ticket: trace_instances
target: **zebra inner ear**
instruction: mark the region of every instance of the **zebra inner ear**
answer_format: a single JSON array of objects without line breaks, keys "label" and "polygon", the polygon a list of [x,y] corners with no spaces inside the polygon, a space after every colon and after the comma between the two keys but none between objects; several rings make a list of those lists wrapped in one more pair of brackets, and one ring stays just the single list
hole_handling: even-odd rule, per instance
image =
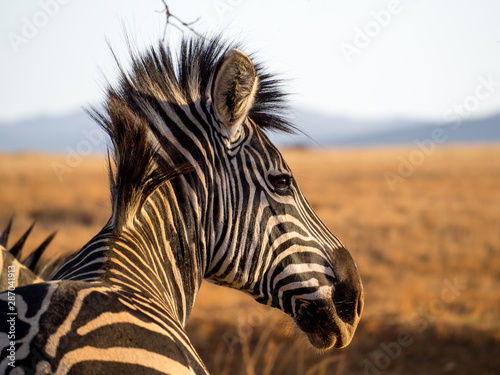
[{"label": "zebra inner ear", "polygon": [[233,49],[224,56],[219,63],[212,86],[212,97],[214,109],[219,122],[226,126],[229,134],[234,134],[246,117],[252,107],[257,90],[258,84],[258,79],[255,67],[249,57],[240,51]]}]

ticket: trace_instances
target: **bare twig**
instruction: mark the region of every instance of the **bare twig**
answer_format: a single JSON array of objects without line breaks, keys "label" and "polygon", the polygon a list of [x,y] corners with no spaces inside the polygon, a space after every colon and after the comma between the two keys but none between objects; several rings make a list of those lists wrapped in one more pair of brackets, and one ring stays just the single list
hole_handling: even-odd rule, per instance
[{"label": "bare twig", "polygon": [[163,37],[162,41],[165,42],[166,38],[167,31],[168,25],[171,25],[180,31],[183,32],[182,28],[174,23],[171,22],[171,19],[173,19],[180,23],[182,27],[186,28],[196,35],[202,37],[195,29],[191,27],[194,24],[199,21],[200,17],[193,21],[188,23],[183,21],[178,17],[170,12],[170,10],[166,2],[166,0],[162,0],[165,10],[159,11],[158,12],[160,13],[165,12],[166,17],[166,21],[164,31]]}]

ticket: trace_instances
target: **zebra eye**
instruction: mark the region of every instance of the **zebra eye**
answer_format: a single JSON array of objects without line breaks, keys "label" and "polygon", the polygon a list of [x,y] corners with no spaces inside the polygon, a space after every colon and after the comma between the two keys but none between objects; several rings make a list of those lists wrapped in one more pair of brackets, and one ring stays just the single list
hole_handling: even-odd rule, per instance
[{"label": "zebra eye", "polygon": [[283,174],[282,175],[272,176],[270,177],[270,181],[273,186],[278,190],[282,192],[287,190],[289,188],[290,184],[290,176]]}]

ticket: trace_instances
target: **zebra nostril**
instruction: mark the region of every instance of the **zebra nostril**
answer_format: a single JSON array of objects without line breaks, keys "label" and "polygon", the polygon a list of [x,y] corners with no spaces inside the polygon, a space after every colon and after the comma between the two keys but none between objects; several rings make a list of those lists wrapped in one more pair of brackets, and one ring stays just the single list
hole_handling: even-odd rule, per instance
[{"label": "zebra nostril", "polygon": [[360,293],[352,287],[350,283],[344,282],[339,282],[334,285],[333,300],[337,314],[342,321],[349,324],[353,324],[358,319],[363,307],[363,303],[362,292]]}]

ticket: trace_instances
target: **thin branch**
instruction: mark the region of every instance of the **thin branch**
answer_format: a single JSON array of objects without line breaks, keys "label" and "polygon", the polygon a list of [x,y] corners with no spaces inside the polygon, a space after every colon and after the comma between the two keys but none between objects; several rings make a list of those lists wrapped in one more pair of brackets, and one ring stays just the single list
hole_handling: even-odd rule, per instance
[{"label": "thin branch", "polygon": [[171,22],[171,18],[175,20],[181,24],[185,28],[186,28],[196,35],[202,37],[202,35],[198,33],[195,29],[190,27],[199,21],[200,17],[193,21],[188,23],[183,21],[178,17],[170,12],[169,8],[166,2],[166,0],[162,0],[165,10],[157,11],[159,13],[165,12],[166,20],[162,41],[165,42],[166,38],[167,30],[168,26],[171,25],[183,33],[183,31],[180,26],[175,24]]}]

